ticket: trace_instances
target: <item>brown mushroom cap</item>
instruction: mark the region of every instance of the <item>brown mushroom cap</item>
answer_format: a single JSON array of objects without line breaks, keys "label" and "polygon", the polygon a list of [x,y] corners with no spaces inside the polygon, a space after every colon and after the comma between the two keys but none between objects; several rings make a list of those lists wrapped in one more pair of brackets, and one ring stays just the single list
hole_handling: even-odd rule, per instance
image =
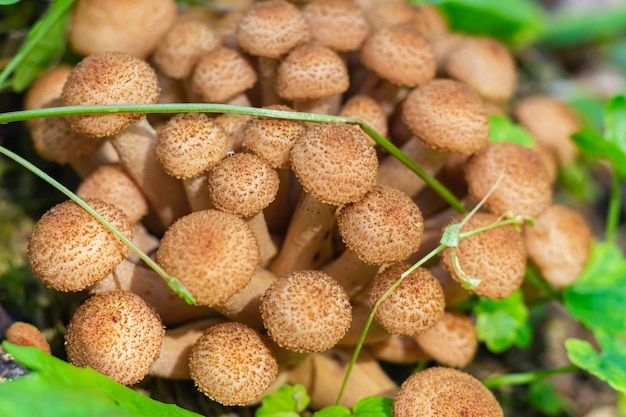
[{"label": "brown mushroom cap", "polygon": [[270,350],[265,344],[261,336],[254,330],[240,323],[232,322],[226,322],[210,327],[196,342],[191,350],[189,368],[191,376],[199,390],[213,400],[225,405],[246,405],[255,401],[276,378],[278,371],[278,365]]},{"label": "brown mushroom cap", "polygon": [[[86,57],[71,71],[63,90],[62,98],[64,106],[135,104],[152,104],[158,101],[160,91],[156,74],[152,68],[144,61],[131,55],[118,52],[104,52]],[[123,113],[111,114],[72,116],[68,118],[71,128],[81,134],[98,137],[113,135],[140,118],[140,114]]]},{"label": "brown mushroom cap", "polygon": [[223,103],[252,87],[257,82],[257,74],[245,58],[238,51],[224,47],[219,47],[211,52],[202,56],[198,62],[192,76],[191,80],[192,90],[198,95],[200,99],[206,102]]},{"label": "brown mushroom cap", "polygon": [[[511,225],[506,225],[489,230],[461,240],[456,251],[459,263],[463,272],[471,277],[481,279],[480,284],[473,290],[476,294],[490,298],[498,299],[505,298],[512,294],[522,283],[525,270],[527,253],[520,233]],[[497,216],[488,213],[478,212],[465,224],[461,231],[466,232],[487,226],[498,220]],[[446,248],[441,254],[443,263],[455,280],[460,281],[452,263],[450,248]]]},{"label": "brown mushroom cap", "polygon": [[231,214],[214,210],[204,210],[195,212],[180,218],[168,229],[162,239],[157,254],[157,261],[166,271],[179,279],[189,290],[196,300],[197,304],[211,306],[224,302],[247,285],[260,263],[260,251],[256,238],[248,225],[240,218]]},{"label": "brown mushroom cap", "polygon": [[169,120],[158,133],[155,148],[156,157],[167,174],[180,179],[192,178],[209,170],[225,157],[229,148],[230,142],[225,132],[217,123],[201,113],[193,113],[189,114],[178,114]]},{"label": "brown mushroom cap", "polygon": [[291,162],[292,168],[306,192],[323,202],[329,204],[340,205],[359,200],[375,184],[378,166],[378,161],[375,150],[369,143],[368,137],[359,129],[352,126],[340,124],[318,124],[308,128],[305,134],[298,139],[294,144],[291,151]]},{"label": "brown mushroom cap", "polygon": [[17,321],[12,324],[6,331],[5,336],[6,341],[22,346],[31,346],[36,347],[49,354],[52,352],[49,344],[44,335],[40,332],[38,328],[28,323]]},{"label": "brown mushroom cap", "polygon": [[345,51],[358,50],[361,46],[369,32],[369,25],[361,10],[352,2],[341,0],[323,0],[307,3],[303,9],[303,13],[308,23],[311,36],[313,41],[324,46],[340,51]]},{"label": "brown mushroom cap", "polygon": [[510,213],[517,215],[535,216],[542,212],[552,201],[552,185],[548,171],[538,155],[532,150],[518,144],[501,142],[502,143],[491,143],[483,149],[474,154],[467,162],[465,166],[466,179],[469,192],[473,199],[477,201],[482,200],[494,186],[502,174],[500,182],[486,201],[484,207],[495,214],[500,215]]},{"label": "brown mushroom cap", "polygon": [[165,331],[158,315],[136,294],[123,291],[110,291],[96,294],[78,307],[69,323],[65,337],[68,358],[71,363],[80,367],[88,366],[118,382],[127,385],[135,384],[144,378],[159,355]]},{"label": "brown mushroom cap", "polygon": [[373,264],[381,264],[402,261],[418,250],[422,239],[424,226],[422,214],[417,206],[406,194],[392,187],[386,186],[375,186],[361,200],[344,206],[338,215],[338,227],[343,240],[349,249],[353,250],[362,261]]},{"label": "brown mushroom cap", "polygon": [[360,60],[364,66],[394,84],[411,87],[425,83],[435,77],[436,64],[431,46],[416,28],[406,24],[401,24],[383,28],[370,35],[363,45],[360,51]]},{"label": "brown mushroom cap", "polygon": [[469,364],[474,358],[478,348],[478,338],[473,324],[470,318],[462,315],[449,312],[445,312],[439,321],[431,328],[425,332],[415,336],[422,349],[430,356],[437,361],[448,366],[461,368]]},{"label": "brown mushroom cap", "polygon": [[[380,134],[384,137],[386,137],[388,133],[387,120],[382,108],[378,102],[366,95],[355,95],[350,98],[343,106],[339,114],[340,116],[347,117],[354,117],[359,118],[366,122]],[[370,143],[375,144],[374,140],[370,138]]]},{"label": "brown mushroom cap", "polygon": [[435,415],[443,417],[457,417],[461,416],[474,417],[503,417],[504,413],[493,394],[478,380],[469,374],[450,368],[434,367],[411,375],[402,385],[393,405],[393,416],[398,417],[425,417]]},{"label": "brown mushroom cap", "polygon": [[241,19],[238,24],[237,35],[238,45],[252,55],[274,58],[278,58],[309,39],[308,25],[303,15],[294,5],[282,0],[270,0],[255,3]]},{"label": "brown mushroom cap", "polygon": [[288,100],[315,100],[343,93],[349,88],[349,77],[347,67],[337,53],[326,47],[315,45],[304,45],[294,49],[284,58],[277,69],[276,78],[276,91],[281,98]]},{"label": "brown mushroom cap", "polygon": [[346,334],[350,326],[351,318],[351,307],[347,294],[340,284],[321,271],[313,270],[304,270],[290,273],[280,278],[269,286],[262,298],[261,313],[264,324],[270,337],[281,346],[287,349],[299,352],[320,352],[331,348]]},{"label": "brown mushroom cap", "polygon": [[215,207],[223,211],[245,217],[251,216],[259,212],[270,204],[275,199],[279,185],[279,177],[275,170],[266,163],[259,157],[253,154],[238,153],[223,160],[214,167],[208,175],[208,186],[210,195]]},{"label": "brown mushroom cap", "polygon": [[[443,315],[445,304],[443,290],[438,280],[426,268],[418,268],[404,279],[400,285],[380,305],[376,314],[377,320],[391,333],[402,335],[413,335],[422,333],[431,328]],[[407,263],[396,263],[376,276],[369,291],[370,302],[374,304],[400,277],[411,265]]]},{"label": "brown mushroom cap", "polygon": [[489,137],[489,128],[487,116],[481,98],[469,88],[461,83],[452,80],[436,79],[413,90],[404,102],[402,110],[402,118],[411,131],[428,146],[441,150],[458,152],[467,155],[471,154],[487,145]]},{"label": "brown mushroom cap", "polygon": [[561,288],[570,284],[576,280],[588,260],[592,241],[592,231],[584,217],[569,207],[558,205],[551,205],[536,218],[535,226],[526,225],[524,229],[524,241],[528,250],[529,258],[539,269],[541,274],[547,282],[556,287]]},{"label": "brown mushroom cap", "polygon": [[[28,88],[24,100],[24,109],[29,110],[42,108],[49,104],[51,101],[60,97],[62,93],[64,85],[73,67],[63,65],[59,65],[43,73],[34,80]],[[25,121],[30,128],[39,121],[44,120],[43,118]]]},{"label": "brown mushroom cap", "polygon": [[[129,251],[128,247],[89,213],[72,201],[67,201],[57,205],[44,214],[35,226],[28,247],[28,258],[33,273],[47,286],[60,291],[80,291],[103,278],[118,264],[125,258]],[[127,237],[132,238],[132,228],[127,218],[121,210],[115,206],[96,200],[88,199],[85,201]]]},{"label": "brown mushroom cap", "polygon": [[498,102],[506,101],[513,96],[517,88],[517,77],[516,64],[510,51],[506,46],[494,39],[483,37],[468,37],[463,38],[447,55],[444,65],[444,69],[450,77],[458,80],[470,86],[483,97]]}]

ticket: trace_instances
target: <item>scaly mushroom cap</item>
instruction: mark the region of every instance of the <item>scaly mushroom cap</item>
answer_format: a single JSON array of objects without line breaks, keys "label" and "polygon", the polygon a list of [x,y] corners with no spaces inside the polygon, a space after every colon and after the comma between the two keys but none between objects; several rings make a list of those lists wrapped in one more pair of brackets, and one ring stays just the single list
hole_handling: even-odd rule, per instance
[{"label": "scaly mushroom cap", "polygon": [[73,49],[80,54],[87,56],[108,51],[120,51],[143,59],[149,55],[156,46],[163,35],[173,23],[177,14],[175,0],[79,0],[73,10],[69,40]]},{"label": "scaly mushroom cap", "polygon": [[216,208],[223,211],[245,217],[251,216],[259,212],[269,205],[275,199],[279,184],[279,178],[277,172],[259,157],[252,154],[238,153],[223,160],[214,167],[208,175],[208,184],[209,194]]},{"label": "scaly mushroom cap", "polygon": [[131,385],[141,381],[147,374],[159,355],[165,331],[158,315],[136,294],[124,291],[110,291],[96,294],[78,307],[69,323],[65,337],[68,358],[71,363],[80,367],[88,366],[122,384]]},{"label": "scaly mushroom cap", "polygon": [[[53,100],[60,98],[65,83],[73,67],[63,65],[59,65],[43,73],[34,80],[28,88],[24,100],[24,110],[29,110],[43,108]],[[25,122],[29,128],[46,119],[32,119]]]},{"label": "scaly mushroom cap", "polygon": [[[105,52],[85,57],[71,72],[64,87],[62,97],[64,106],[108,105],[123,104],[153,104],[158,101],[160,90],[155,72],[146,62],[131,55],[119,52]],[[71,128],[77,132],[89,136],[100,137],[113,135],[134,122],[140,119],[141,114],[119,113],[113,114],[74,116],[68,117]]]},{"label": "scaly mushroom cap", "polygon": [[320,44],[338,51],[345,51],[358,50],[361,46],[369,32],[369,25],[361,10],[352,2],[340,0],[321,0],[323,1],[309,2],[303,9],[303,13],[308,23],[313,42]]},{"label": "scaly mushroom cap", "polygon": [[393,410],[394,417],[429,417],[435,415],[442,417],[503,417],[504,413],[493,394],[478,380],[469,374],[455,369],[439,367],[434,367],[411,375],[402,385],[394,403]]},{"label": "scaly mushroom cap", "polygon": [[481,98],[468,87],[459,82],[451,80],[438,79],[432,81],[413,90],[404,102],[402,110],[402,118],[411,131],[428,146],[444,151],[452,151],[467,155],[474,153],[488,144],[489,134],[489,126],[487,116]]},{"label": "scaly mushroom cap", "polygon": [[538,266],[541,274],[547,282],[556,287],[561,288],[574,282],[584,267],[588,259],[591,248],[592,234],[590,227],[583,216],[570,208],[559,205],[551,205],[539,215],[534,226],[527,225],[524,229],[524,241],[528,250],[530,260]]},{"label": "scaly mushroom cap", "polygon": [[464,37],[448,54],[444,64],[444,69],[450,77],[459,80],[472,88],[485,98],[497,102],[502,102],[511,98],[517,89],[517,76],[516,65],[512,55],[508,48],[494,39],[483,37]]},{"label": "scaly mushroom cap", "polygon": [[224,302],[247,285],[260,263],[260,250],[256,239],[250,227],[240,218],[231,214],[214,210],[205,210],[195,212],[180,218],[167,230],[161,241],[157,254],[157,261],[166,271],[179,279],[196,299],[197,304],[211,306]]},{"label": "scaly mushroom cap", "polygon": [[270,337],[281,346],[287,349],[299,352],[320,352],[331,348],[347,333],[351,322],[351,307],[349,299],[344,289],[338,283],[325,273],[315,270],[306,270],[290,273],[280,278],[269,286],[262,298],[261,313],[264,324]]},{"label": "scaly mushroom cap", "polygon": [[210,327],[196,342],[191,351],[189,362],[189,368],[191,376],[199,390],[213,400],[224,405],[238,405],[243,406],[254,402],[276,378],[278,371],[278,365],[270,350],[265,344],[260,334],[243,324],[234,322],[226,322]]},{"label": "scaly mushroom cap", "polygon": [[535,216],[542,212],[552,201],[552,185],[548,171],[538,155],[534,151],[519,144],[502,142],[490,144],[472,156],[465,165],[465,173],[469,192],[473,199],[477,201],[482,200],[495,185],[499,177],[503,175],[499,183],[484,205],[486,209],[498,215],[509,213],[520,215]]},{"label": "scaly mushroom cap", "polygon": [[[57,205],[44,214],[35,226],[28,247],[28,258],[33,273],[47,286],[60,291],[79,291],[102,279],[118,264],[125,258],[130,250],[115,235],[82,208],[72,201],[67,201]],[[124,213],[116,206],[96,200],[87,199],[86,202],[125,235],[130,239],[133,234],[131,225]]]},{"label": "scaly mushroom cap", "polygon": [[[385,138],[388,133],[387,120],[383,110],[378,102],[366,95],[355,95],[350,98],[343,106],[338,116],[359,118],[367,123]],[[376,145],[373,139],[369,138],[372,145]]]},{"label": "scaly mushroom cap", "polygon": [[282,0],[270,0],[255,3],[242,18],[239,22],[237,32],[237,41],[239,46],[252,55],[273,58],[277,58],[287,53],[295,47],[308,41],[309,37],[308,25],[303,15],[294,5]]},{"label": "scaly mushroom cap", "polygon": [[475,328],[470,318],[465,316],[449,312],[445,312],[439,321],[431,328],[425,332],[415,336],[421,348],[430,356],[437,361],[448,366],[462,368],[469,364],[474,358],[478,348],[478,339]]},{"label": "scaly mushroom cap", "polygon": [[161,71],[168,76],[177,79],[185,78],[191,75],[195,66],[202,55],[211,52],[220,46],[221,40],[219,36],[206,22],[194,19],[192,20],[180,20],[173,25],[165,35],[157,47],[153,55],[154,62]]},{"label": "scaly mushroom cap", "polygon": [[417,29],[407,24],[401,24],[380,29],[368,37],[360,51],[360,60],[365,67],[373,71],[381,77],[397,85],[413,87],[428,82],[435,77],[436,64],[431,46]]},{"label": "scaly mushroom cap", "polygon": [[[443,290],[438,280],[426,268],[418,268],[404,279],[400,285],[380,305],[376,314],[377,319],[390,333],[409,336],[422,333],[434,326],[444,313],[445,303]],[[376,276],[369,291],[369,300],[373,304],[390,288],[411,265],[407,263],[396,263]]]},{"label": "scaly mushroom cap", "polygon": [[[244,137],[243,146],[262,158],[273,168],[289,167],[289,155],[294,142],[305,133],[306,128],[303,122],[271,118],[255,117],[247,122],[243,135]],[[275,110],[292,111],[288,106],[278,105],[264,107]]]},{"label": "scaly mushroom cap", "polygon": [[245,58],[238,51],[224,47],[220,47],[201,57],[192,75],[191,81],[192,89],[204,102],[223,103],[252,87],[257,82],[257,74]]},{"label": "scaly mushroom cap", "polygon": [[[473,290],[476,294],[490,298],[497,299],[505,298],[512,294],[522,283],[525,270],[527,253],[520,233],[512,225],[506,225],[482,232],[462,240],[456,252],[461,269],[465,274],[482,280],[478,286]],[[461,231],[466,232],[490,225],[498,220],[497,216],[488,213],[478,212],[465,224]],[[454,279],[460,281],[452,263],[450,248],[446,248],[442,253],[442,260],[444,265]]]},{"label": "scaly mushroom cap", "polygon": [[230,142],[225,132],[216,122],[208,118],[205,114],[199,113],[184,114],[180,113],[169,120],[158,133],[155,148],[155,154],[162,167],[167,174],[180,179],[192,178],[201,174],[213,167],[226,156],[229,149]]},{"label": "scaly mushroom cap", "polygon": [[354,203],[348,204],[341,209],[337,220],[340,233],[344,242],[349,249],[353,250],[362,261],[372,264],[381,264],[402,261],[418,250],[422,239],[424,226],[421,212],[409,196],[397,189],[387,186],[375,186],[360,200]]},{"label": "scaly mushroom cap", "polygon": [[288,100],[315,100],[343,93],[349,88],[349,77],[347,67],[337,53],[326,47],[315,45],[305,45],[294,49],[284,58],[277,69],[276,78],[276,91],[281,98]]},{"label": "scaly mushroom cap", "polygon": [[38,328],[28,323],[18,321],[9,326],[5,333],[5,337],[6,341],[22,346],[29,346],[36,347],[49,354],[52,352],[49,344],[44,335],[40,332]]},{"label": "scaly mushroom cap", "polygon": [[340,205],[359,200],[376,182],[378,166],[378,161],[375,150],[370,144],[367,136],[358,128],[341,124],[318,124],[308,128],[305,134],[296,141],[291,150],[291,162],[292,168],[306,192],[323,202],[329,204]]}]

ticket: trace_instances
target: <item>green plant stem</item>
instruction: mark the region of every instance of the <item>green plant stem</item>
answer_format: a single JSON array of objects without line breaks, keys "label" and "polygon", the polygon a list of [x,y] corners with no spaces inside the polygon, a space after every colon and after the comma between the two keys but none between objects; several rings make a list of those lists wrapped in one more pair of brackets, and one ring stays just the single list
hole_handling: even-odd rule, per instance
[{"label": "green plant stem", "polygon": [[621,204],[621,180],[613,168],[612,177],[611,192],[609,200],[606,227],[606,242],[615,243],[620,220]]},{"label": "green plant stem", "polygon": [[574,372],[580,369],[574,365],[569,365],[563,367],[547,370],[524,373],[509,374],[493,377],[483,381],[483,384],[490,389],[508,385],[520,385],[527,384],[541,380],[554,375]]},{"label": "green plant stem", "polygon": [[561,296],[559,292],[555,290],[555,289],[539,276],[536,270],[530,266],[527,266],[525,270],[525,279],[537,288],[546,294],[550,299],[555,300],[561,300]]},{"label": "green plant stem", "polygon": [[108,221],[83,200],[67,188],[30,162],[4,147],[0,145],[0,153],[8,157],[24,167],[48,183],[61,192],[85,210],[108,229],[166,281],[168,287],[184,299],[188,304],[194,304],[195,300],[191,294],[178,279],[168,274],[154,261]]},{"label": "green plant stem", "polygon": [[97,114],[128,113],[170,113],[197,112],[237,114],[318,123],[346,123],[360,126],[363,130],[367,134],[384,149],[399,160],[419,177],[451,206],[461,213],[468,211],[464,205],[441,183],[423,170],[390,141],[381,135],[361,119],[327,115],[256,108],[221,104],[199,103],[176,103],[172,104],[113,105],[99,106],[73,106],[9,112],[0,115],[0,124],[45,117],[58,117]]}]

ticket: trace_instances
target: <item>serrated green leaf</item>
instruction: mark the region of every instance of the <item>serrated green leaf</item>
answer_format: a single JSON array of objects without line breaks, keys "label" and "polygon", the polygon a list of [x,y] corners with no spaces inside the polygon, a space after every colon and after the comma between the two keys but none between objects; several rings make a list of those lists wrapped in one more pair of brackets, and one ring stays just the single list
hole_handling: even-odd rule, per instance
[{"label": "serrated green leaf", "polygon": [[360,400],[354,405],[353,410],[354,416],[365,417],[392,417],[393,401],[391,398],[376,396],[370,396],[372,397],[367,397]]},{"label": "serrated green leaf", "polygon": [[599,379],[605,381],[613,388],[623,393],[626,393],[626,341],[620,338],[602,331],[595,331],[594,334],[600,346],[601,351],[597,352],[589,342],[578,339],[570,339],[566,340],[565,345],[569,360],[574,364],[594,375]]},{"label": "serrated green leaf", "polygon": [[335,405],[333,406],[329,406],[324,408],[313,414],[313,417],[341,417],[352,416],[350,411],[347,407]]},{"label": "serrated green leaf", "polygon": [[300,412],[304,411],[310,402],[310,398],[308,395],[304,386],[298,384],[293,386],[287,385],[281,386],[276,392],[265,397],[262,402],[262,406],[255,413],[255,417],[298,417]]},{"label": "serrated green leaf", "polygon": [[512,122],[509,118],[503,115],[493,114],[488,116],[490,132],[489,142],[493,143],[502,142],[509,142],[518,144],[523,146],[530,147],[535,143],[533,136],[525,129],[521,126]]},{"label": "serrated green leaf", "polygon": [[530,324],[528,320],[528,310],[525,304],[520,290],[516,290],[512,295],[504,299],[496,300],[480,297],[474,308],[474,312],[476,315],[476,331],[479,340],[485,343],[487,347],[491,352],[498,353],[502,352],[513,346],[524,348],[530,344],[532,332]]},{"label": "serrated green leaf", "polygon": [[589,157],[608,160],[622,179],[626,179],[626,152],[622,151],[615,143],[607,141],[599,132],[589,128],[584,128],[572,135],[572,139],[577,145],[582,153]]},{"label": "serrated green leaf", "polygon": [[626,96],[615,96],[607,104],[605,111],[605,136],[606,140],[617,145],[621,152],[626,155]]},{"label": "serrated green leaf", "polygon": [[4,349],[33,372],[27,376],[0,384],[0,416],[75,417],[93,416],[98,417],[199,417],[199,415],[174,405],[161,403],[140,394],[106,377],[90,368],[77,368],[36,348],[19,346],[4,342]]},{"label": "serrated green leaf", "polygon": [[528,394],[528,400],[530,405],[535,409],[546,415],[551,416],[557,415],[567,410],[567,406],[564,401],[559,395],[556,389],[552,384],[545,380],[539,380],[541,381],[536,381],[530,384]]},{"label": "serrated green leaf", "polygon": [[626,300],[626,261],[619,247],[609,241],[600,243],[594,242],[588,262],[578,279],[564,290],[563,297],[565,307],[572,316],[586,325],[590,329],[616,335],[626,335],[626,314],[624,314],[624,300]]}]

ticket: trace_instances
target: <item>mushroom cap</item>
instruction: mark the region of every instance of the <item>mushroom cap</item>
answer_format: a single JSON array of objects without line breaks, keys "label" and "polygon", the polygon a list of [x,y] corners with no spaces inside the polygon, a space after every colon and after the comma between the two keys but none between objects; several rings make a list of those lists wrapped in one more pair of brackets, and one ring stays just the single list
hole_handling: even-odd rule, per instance
[{"label": "mushroom cap", "polygon": [[122,384],[129,385],[135,384],[144,378],[159,355],[165,331],[159,317],[141,297],[131,292],[121,291],[109,291],[97,294],[85,301],[75,312],[67,328],[65,339],[68,358],[71,363],[80,367],[88,366]]},{"label": "mushroom cap", "polygon": [[422,239],[424,227],[421,211],[408,195],[393,187],[376,185],[360,201],[348,204],[342,208],[337,219],[339,231],[346,246],[353,251],[362,261],[372,264],[381,264],[402,261],[418,250]]},{"label": "mushroom cap", "polygon": [[156,46],[163,35],[173,23],[177,16],[176,4],[174,0],[79,0],[73,9],[69,39],[70,44],[75,51],[86,56],[108,51],[118,51],[142,58],[146,58]]},{"label": "mushroom cap", "polygon": [[[84,58],[71,72],[65,84],[62,95],[63,105],[70,106],[132,104],[152,104],[158,101],[160,90],[155,71],[144,61],[131,55],[119,52],[103,52]],[[140,119],[141,114],[125,113],[73,116],[68,118],[71,128],[77,132],[89,136],[100,137],[113,135],[132,123]]]},{"label": "mushroom cap", "polygon": [[485,37],[472,37],[466,36],[447,54],[444,64],[444,69],[449,76],[462,82],[474,89],[481,96],[496,102],[502,102],[512,98],[517,88],[517,74],[515,61],[509,49],[501,43],[494,39]]},{"label": "mushroom cap", "polygon": [[[28,247],[29,262],[34,275],[47,286],[59,291],[80,291],[102,279],[118,264],[124,260],[130,249],[102,224],[81,207],[71,201],[65,201],[48,210],[35,225]],[[88,204],[130,239],[133,234],[131,225],[124,213],[118,207],[97,200],[87,199]]]},{"label": "mushroom cap", "polygon": [[349,88],[349,77],[347,68],[340,56],[329,48],[317,45],[303,45],[292,50],[281,62],[276,73],[275,89],[279,96],[287,100],[314,100],[344,93]]},{"label": "mushroom cap", "polygon": [[[60,65],[48,70],[39,76],[32,82],[27,91],[24,100],[24,109],[29,110],[42,108],[55,99],[59,98],[62,93],[64,85],[73,67],[65,65]],[[28,120],[29,126],[35,120]]]},{"label": "mushroom cap", "polygon": [[303,136],[296,140],[291,151],[291,162],[292,168],[306,192],[323,202],[329,204],[340,205],[359,200],[376,182],[378,166],[378,161],[375,150],[370,144],[368,138],[361,129],[351,126],[340,124],[317,124],[309,127]]},{"label": "mushroom cap", "polygon": [[254,402],[270,385],[275,379],[278,373],[278,365],[276,360],[260,335],[252,329],[240,323],[232,322],[226,322],[209,327],[192,347],[189,360],[189,368],[191,376],[199,390],[213,400],[224,405],[238,405],[243,406]]},{"label": "mushroom cap", "polygon": [[201,113],[181,113],[168,120],[158,133],[155,148],[156,157],[166,173],[171,176],[181,179],[193,178],[211,169],[221,160],[226,157],[229,148],[230,142],[226,134],[220,126],[213,120]]},{"label": "mushroom cap", "polygon": [[498,215],[508,214],[535,216],[542,212],[552,201],[552,183],[546,167],[535,151],[518,144],[501,142],[490,144],[473,155],[467,162],[465,166],[465,174],[469,192],[473,199],[477,201],[482,200],[493,187],[502,174],[500,182],[484,204],[486,209]]},{"label": "mushroom cap", "polygon": [[16,321],[7,328],[4,336],[7,341],[22,346],[31,346],[36,347],[49,354],[52,352],[49,344],[44,335],[39,330],[39,329],[31,324],[19,321]]},{"label": "mushroom cap", "polygon": [[131,224],[137,224],[148,212],[148,204],[141,190],[120,165],[113,164],[109,165],[103,165],[99,167],[81,182],[76,192],[79,197],[97,199],[116,206],[120,208],[125,214]]},{"label": "mushroom cap", "polygon": [[287,53],[295,47],[309,40],[309,29],[306,20],[298,8],[292,4],[282,0],[271,0],[255,3],[241,19],[237,29],[237,41],[239,46],[252,55],[273,58],[277,58]]},{"label": "mushroom cap", "polygon": [[179,20],[172,26],[160,41],[152,57],[157,67],[165,74],[170,77],[177,79],[185,78],[189,76],[202,55],[218,48],[221,44],[221,40],[218,34],[210,27],[208,23],[201,20],[192,19],[190,20]]},{"label": "mushroom cap", "polygon": [[[512,294],[522,283],[525,270],[527,252],[520,233],[511,225],[506,225],[482,232],[461,240],[456,251],[459,263],[464,273],[474,278],[482,279],[480,284],[473,290],[476,294],[490,298],[497,299],[505,298]],[[478,212],[465,224],[461,231],[466,232],[487,226],[498,220],[498,216],[482,212]],[[443,264],[456,282],[460,280],[453,267],[450,248],[446,248],[441,255]]]},{"label": "mushroom cap", "polygon": [[273,282],[263,295],[261,306],[261,313],[265,327],[270,337],[281,346],[287,349],[299,352],[320,352],[331,348],[347,333],[352,319],[350,302],[347,294],[339,283],[323,272],[316,270],[303,270],[290,273]]},{"label": "mushroom cap", "polygon": [[573,283],[580,274],[589,257],[592,241],[592,231],[584,217],[569,207],[558,205],[549,205],[536,219],[535,226],[525,225],[523,236],[530,260],[539,268],[541,274],[547,282],[556,287],[561,288]]},{"label": "mushroom cap", "polygon": [[469,374],[452,368],[432,367],[412,375],[403,383],[395,400],[393,408],[393,417],[425,417],[435,415],[443,417],[503,417],[504,413],[493,394],[478,380]]},{"label": "mushroom cap", "polygon": [[481,98],[468,87],[461,83],[453,80],[437,79],[414,89],[408,96],[403,104],[402,111],[402,118],[411,131],[428,146],[444,151],[453,151],[467,155],[471,154],[487,145],[489,138],[489,126],[487,116]]},{"label": "mushroom cap", "polygon": [[474,358],[478,348],[478,339],[476,331],[471,319],[462,315],[449,312],[445,312],[438,322],[426,332],[416,335],[415,337],[421,348],[430,356],[437,361],[448,366],[462,368],[469,364]]},{"label": "mushroom cap", "polygon": [[269,205],[275,199],[279,185],[279,178],[277,172],[259,157],[253,154],[238,153],[223,160],[214,167],[208,175],[208,184],[209,194],[216,208],[223,211],[245,217],[251,216],[259,212]]},{"label": "mushroom cap", "polygon": [[[295,141],[305,133],[306,129],[304,122],[272,118],[256,117],[249,120],[246,125],[243,135],[243,146],[263,159],[273,168],[287,167],[289,164],[289,157],[291,149]],[[288,111],[293,111],[290,107],[281,105],[266,106],[265,108],[270,109]]]},{"label": "mushroom cap", "polygon": [[161,241],[157,254],[157,261],[166,271],[179,279],[196,299],[197,304],[211,306],[222,303],[246,286],[260,264],[260,250],[255,235],[247,224],[240,218],[235,215],[215,210],[205,210],[192,213],[178,219],[166,232]]},{"label": "mushroom cap", "polygon": [[400,24],[383,28],[370,35],[364,43],[360,51],[360,60],[365,67],[373,71],[378,75],[394,84],[412,87],[428,82],[435,77],[436,64],[432,48],[428,42],[417,29],[407,24]]},{"label": "mushroom cap", "polygon": [[206,102],[223,103],[252,87],[257,82],[257,74],[247,60],[238,51],[224,47],[219,47],[211,52],[202,56],[198,62],[192,76],[191,80],[192,90],[198,95],[200,99]]},{"label": "mushroom cap", "polygon": [[[434,326],[444,313],[445,303],[443,290],[438,280],[426,268],[418,268],[403,279],[402,283],[381,303],[376,314],[377,319],[390,333],[409,336],[422,333]],[[410,264],[401,262],[393,265],[376,276],[369,291],[369,300],[373,304],[400,278],[401,274],[410,268]]]},{"label": "mushroom cap", "polygon": [[[387,119],[383,110],[379,103],[370,97],[366,95],[359,94],[351,97],[348,101],[345,102],[340,111],[339,116],[348,117],[354,117],[359,118],[366,122],[380,134],[384,137],[388,135]],[[371,144],[375,146],[375,141],[368,136]]]},{"label": "mushroom cap", "polygon": [[356,5],[349,1],[339,0],[323,0],[307,3],[303,9],[303,14],[307,21],[313,42],[340,51],[350,51],[359,49],[369,33],[369,25],[363,13]]}]

